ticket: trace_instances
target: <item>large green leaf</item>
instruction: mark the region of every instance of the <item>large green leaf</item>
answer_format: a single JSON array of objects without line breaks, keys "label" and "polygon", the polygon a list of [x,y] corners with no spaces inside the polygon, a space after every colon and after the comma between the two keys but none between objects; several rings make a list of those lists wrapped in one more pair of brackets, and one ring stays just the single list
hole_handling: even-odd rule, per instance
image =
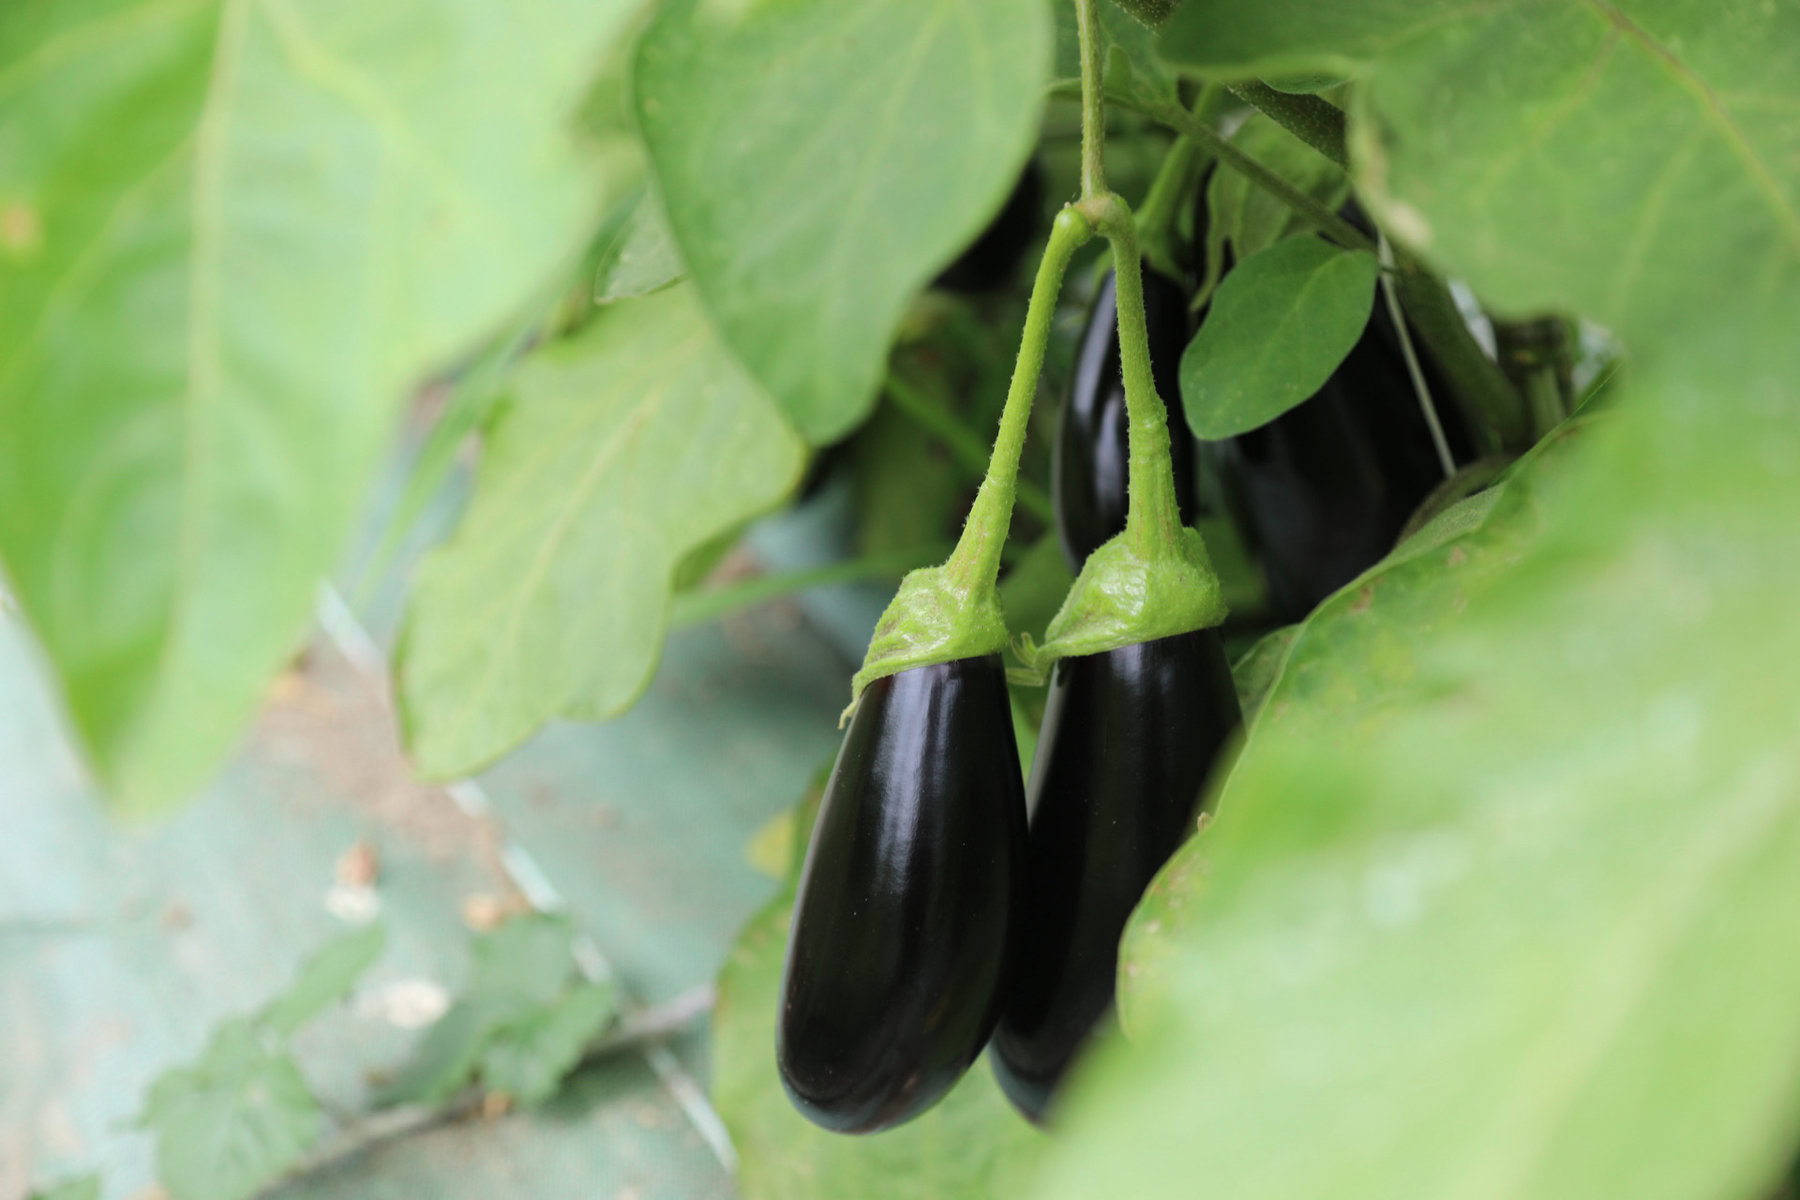
[{"label": "large green leaf", "polygon": [[1341,249],[1314,237],[1295,237],[1277,243],[1236,265],[1213,296],[1203,324],[1184,352],[1180,366],[1180,391],[1187,422],[1197,438],[1216,440],[1247,432],[1271,421],[1318,391],[1360,338],[1372,310],[1378,266],[1374,253]]},{"label": "large green leaf", "polygon": [[911,1200],[922,1195],[951,1200],[1006,1200],[1021,1195],[1033,1164],[1047,1142],[1010,1108],[983,1061],[938,1105],[899,1129],[855,1139],[814,1127],[791,1106],[779,1081],[774,1050],[782,968],[793,894],[790,888],[749,921],[720,974],[714,1024],[714,1099],[741,1159],[738,1183],[746,1200]]},{"label": "large green leaf", "polygon": [[912,294],[976,234],[1009,194],[1034,137],[1050,60],[1051,20],[1044,0],[869,0],[855,5],[833,0],[672,0],[663,4],[641,43],[636,84],[641,126],[662,186],[665,211],[683,258],[729,344],[811,440],[826,442],[856,423],[869,409],[893,331]]},{"label": "large green leaf", "polygon": [[687,550],[775,503],[791,489],[801,468],[803,447],[762,390],[744,374],[713,333],[688,284],[610,305],[570,341],[547,347],[519,370],[510,405],[495,422],[470,508],[450,543],[420,566],[400,652],[401,702],[410,745],[421,769],[437,777],[466,773],[511,748],[547,719],[563,713],[608,716],[628,706],[648,683],[660,654],[674,571]]},{"label": "large green leaf", "polygon": [[624,147],[580,146],[567,127],[601,49],[633,6],[624,0],[527,0],[498,7],[476,0],[69,2],[0,7],[0,559],[58,674],[75,726],[116,802],[138,810],[171,800],[199,781],[234,735],[306,622],[314,581],[335,555],[407,386],[518,305],[579,247]]}]

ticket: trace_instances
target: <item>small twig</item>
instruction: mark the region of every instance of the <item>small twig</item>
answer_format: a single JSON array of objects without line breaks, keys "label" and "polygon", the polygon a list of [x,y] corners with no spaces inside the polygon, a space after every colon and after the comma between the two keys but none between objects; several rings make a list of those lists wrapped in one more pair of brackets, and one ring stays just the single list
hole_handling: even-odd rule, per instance
[{"label": "small twig", "polygon": [[1380,285],[1389,315],[1394,325],[1404,360],[1423,414],[1445,478],[1455,475],[1455,464],[1397,297],[1392,277],[1393,251],[1384,236],[1380,240],[1380,262],[1386,270],[1381,274]]},{"label": "small twig", "polygon": [[[407,1105],[372,1112],[346,1122],[287,1171],[256,1193],[263,1196],[279,1187],[362,1154],[384,1144],[473,1116],[484,1108],[490,1094],[478,1085],[469,1085],[439,1105]],[[684,1029],[711,1011],[717,996],[711,983],[693,987],[658,1005],[622,1017],[585,1048],[574,1070],[579,1070],[628,1049],[665,1039]]]}]

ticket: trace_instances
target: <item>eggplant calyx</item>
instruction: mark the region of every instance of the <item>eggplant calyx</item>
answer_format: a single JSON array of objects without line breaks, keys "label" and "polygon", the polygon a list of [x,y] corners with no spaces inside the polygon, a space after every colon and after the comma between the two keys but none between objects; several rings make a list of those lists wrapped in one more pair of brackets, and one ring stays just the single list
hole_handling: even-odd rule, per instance
[{"label": "eggplant calyx", "polygon": [[840,716],[840,728],[853,712],[863,691],[872,681],[916,667],[997,653],[1006,645],[1008,635],[1005,620],[992,581],[983,586],[969,582],[950,564],[909,571],[876,626],[862,666],[852,679],[852,700]]},{"label": "eggplant calyx", "polygon": [[1034,645],[1027,639],[1019,647],[1020,658],[1042,675],[1061,658],[1088,655],[1220,625],[1228,612],[1201,535],[1191,528],[1179,528],[1169,542],[1159,540],[1148,555],[1134,548],[1127,532],[1116,536],[1091,553],[1046,632],[1045,642]]}]

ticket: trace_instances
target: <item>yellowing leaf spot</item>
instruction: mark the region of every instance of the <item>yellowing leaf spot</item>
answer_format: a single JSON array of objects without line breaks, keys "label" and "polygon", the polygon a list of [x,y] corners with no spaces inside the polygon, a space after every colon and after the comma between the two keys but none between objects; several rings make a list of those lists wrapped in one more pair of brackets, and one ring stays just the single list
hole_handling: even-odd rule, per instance
[{"label": "yellowing leaf spot", "polygon": [[42,247],[42,226],[36,209],[20,200],[0,206],[0,246],[14,259],[24,259],[34,255]]}]

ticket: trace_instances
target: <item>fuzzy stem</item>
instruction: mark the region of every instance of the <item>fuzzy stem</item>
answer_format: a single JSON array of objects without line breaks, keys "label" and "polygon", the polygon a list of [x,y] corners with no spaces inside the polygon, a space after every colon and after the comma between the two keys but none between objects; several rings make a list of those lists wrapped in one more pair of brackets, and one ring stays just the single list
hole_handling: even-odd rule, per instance
[{"label": "fuzzy stem", "polygon": [[1103,156],[1105,135],[1104,99],[1101,54],[1102,49],[1097,10],[1098,0],[1075,0],[1081,72],[1082,112],[1082,162],[1081,195],[1084,200],[1106,194]]},{"label": "fuzzy stem", "polygon": [[957,544],[945,566],[945,572],[965,588],[991,587],[997,576],[1002,550],[1009,529],[1016,490],[1019,462],[1063,276],[1074,251],[1092,236],[1092,227],[1082,213],[1067,207],[1056,218],[1033,285],[1017,357],[988,468]]},{"label": "fuzzy stem", "polygon": [[1157,392],[1151,362],[1136,233],[1130,211],[1122,199],[1111,195],[1083,204],[1090,218],[1112,244],[1120,354],[1128,421],[1128,504],[1125,536],[1140,557],[1151,558],[1159,548],[1175,545],[1181,524],[1171,459],[1167,409]]}]

